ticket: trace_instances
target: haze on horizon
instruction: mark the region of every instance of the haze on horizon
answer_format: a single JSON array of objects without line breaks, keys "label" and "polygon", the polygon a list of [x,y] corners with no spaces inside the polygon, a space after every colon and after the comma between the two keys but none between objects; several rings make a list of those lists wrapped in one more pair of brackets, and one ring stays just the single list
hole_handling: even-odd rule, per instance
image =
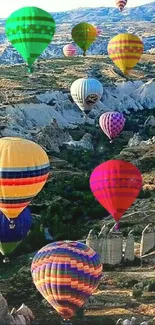
[{"label": "haze on horizon", "polygon": [[[107,5],[107,0],[100,0],[92,1],[90,4],[90,0],[73,0],[75,1],[67,0],[69,1],[61,0],[53,2],[52,2],[48,0],[17,0],[19,1],[13,0],[4,0],[4,1],[3,5],[1,1],[0,6],[0,16],[1,18],[5,18],[9,16],[12,12],[23,7],[28,6],[36,6],[50,12],[66,11],[67,10],[76,9],[80,7],[115,7],[115,0],[109,0]],[[133,0],[128,0],[128,3],[126,7],[133,7],[143,5],[149,3],[154,2],[154,0],[137,0],[136,2]]]}]

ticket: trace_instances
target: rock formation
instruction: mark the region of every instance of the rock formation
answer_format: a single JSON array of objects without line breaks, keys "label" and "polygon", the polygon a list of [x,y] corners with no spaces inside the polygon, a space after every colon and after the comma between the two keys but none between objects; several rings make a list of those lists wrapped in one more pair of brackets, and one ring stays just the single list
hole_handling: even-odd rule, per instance
[{"label": "rock formation", "polygon": [[[115,224],[108,233],[108,228],[104,225],[101,229],[100,234],[99,232],[98,237],[93,229],[91,229],[86,239],[86,244],[97,252],[99,253],[100,257],[101,263],[115,266],[119,264],[123,261],[133,262],[135,257],[135,245],[134,241],[133,230],[130,231],[125,242],[125,249],[123,249],[124,244],[123,243],[123,237],[121,232],[115,230]],[[155,247],[155,229],[154,225],[150,224],[145,227],[142,233],[141,241],[140,246],[140,257],[144,257],[146,261],[150,257],[154,262],[154,255],[143,255],[145,254]]]},{"label": "rock formation", "polygon": [[34,320],[34,316],[31,310],[24,304],[22,304],[20,308],[17,311],[14,307],[11,312],[10,314],[7,303],[1,293],[0,294],[0,325],[27,325],[31,324],[32,320]]},{"label": "rock formation", "polygon": [[142,233],[141,244],[140,252],[140,256],[142,256],[147,253],[152,249],[155,247],[155,226],[152,224],[148,224],[145,228]]},{"label": "rock formation", "polygon": [[134,241],[133,230],[131,230],[128,235],[126,242],[125,250],[124,255],[124,260],[127,261],[134,261]]}]

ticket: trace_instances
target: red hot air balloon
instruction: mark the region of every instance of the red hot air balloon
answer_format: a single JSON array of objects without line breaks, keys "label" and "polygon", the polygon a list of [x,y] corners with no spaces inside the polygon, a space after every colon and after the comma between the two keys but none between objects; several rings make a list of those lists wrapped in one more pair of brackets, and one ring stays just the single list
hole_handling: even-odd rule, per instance
[{"label": "red hot air balloon", "polygon": [[115,0],[116,4],[116,5],[119,9],[121,12],[123,10],[127,3],[127,0]]},{"label": "red hot air balloon", "polygon": [[93,171],[90,177],[90,187],[93,194],[99,203],[112,215],[114,219],[118,222],[127,209],[132,205],[139,193],[142,186],[142,176],[139,170],[131,163],[126,161],[120,160],[110,160],[103,163],[96,167]]},{"label": "red hot air balloon", "polygon": [[72,44],[66,44],[63,48],[63,52],[64,56],[69,57],[71,57],[75,55],[76,53],[76,49],[74,45]]},{"label": "red hot air balloon", "polygon": [[104,133],[106,134],[111,141],[109,142],[112,142],[112,138],[113,139],[118,136],[121,132],[123,130],[124,126],[126,120],[122,113],[116,112],[107,112],[103,114],[102,114],[99,119],[99,124]]}]

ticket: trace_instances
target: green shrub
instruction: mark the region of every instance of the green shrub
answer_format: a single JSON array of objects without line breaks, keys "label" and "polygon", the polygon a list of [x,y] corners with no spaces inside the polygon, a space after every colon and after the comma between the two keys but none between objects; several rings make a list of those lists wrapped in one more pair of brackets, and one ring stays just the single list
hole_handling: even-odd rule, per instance
[{"label": "green shrub", "polygon": [[141,289],[134,288],[132,291],[132,295],[134,298],[138,298],[142,296],[143,292],[143,290]]},{"label": "green shrub", "polygon": [[151,280],[151,282],[150,280],[147,286],[147,291],[150,292],[155,292],[155,280]]}]

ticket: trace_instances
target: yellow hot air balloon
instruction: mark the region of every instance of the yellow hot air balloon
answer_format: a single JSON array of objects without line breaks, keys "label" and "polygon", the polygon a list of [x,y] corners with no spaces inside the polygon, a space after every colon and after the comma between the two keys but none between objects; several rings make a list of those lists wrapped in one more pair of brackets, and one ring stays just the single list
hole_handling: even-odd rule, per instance
[{"label": "yellow hot air balloon", "polygon": [[139,61],[143,53],[144,47],[143,43],[140,39],[140,38],[135,35],[127,33],[125,34],[119,34],[111,39],[108,44],[108,52],[109,56],[118,68],[126,75],[128,74],[130,70],[134,68],[134,67]]},{"label": "yellow hot air balloon", "polygon": [[47,179],[49,172],[49,160],[47,155],[45,151],[37,144],[31,141],[21,138],[5,137],[0,139],[0,209],[5,215],[9,219],[16,218],[31,201],[40,191],[44,185]]}]

